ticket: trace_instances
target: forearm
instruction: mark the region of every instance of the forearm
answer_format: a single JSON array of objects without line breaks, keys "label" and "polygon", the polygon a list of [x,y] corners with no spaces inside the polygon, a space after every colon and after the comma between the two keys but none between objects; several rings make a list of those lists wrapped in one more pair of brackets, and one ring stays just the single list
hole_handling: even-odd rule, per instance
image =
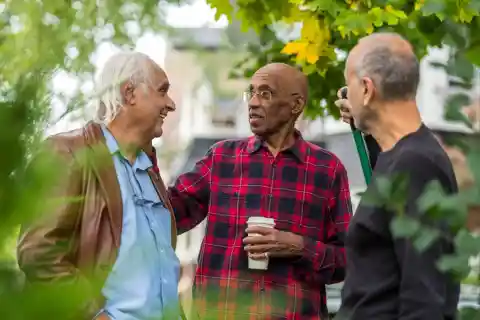
[{"label": "forearm", "polygon": [[174,211],[176,222],[178,234],[182,234],[191,230],[205,219],[207,210],[204,205],[200,204],[198,200],[197,202],[194,197],[183,194],[177,190],[171,188],[169,191],[170,199]]},{"label": "forearm", "polygon": [[197,162],[192,170],[178,177],[173,186],[168,189],[169,196],[175,215],[178,233],[181,234],[190,230],[204,220],[208,212],[208,208],[210,199],[210,175],[212,171],[213,161],[213,149],[211,148],[202,159]]}]

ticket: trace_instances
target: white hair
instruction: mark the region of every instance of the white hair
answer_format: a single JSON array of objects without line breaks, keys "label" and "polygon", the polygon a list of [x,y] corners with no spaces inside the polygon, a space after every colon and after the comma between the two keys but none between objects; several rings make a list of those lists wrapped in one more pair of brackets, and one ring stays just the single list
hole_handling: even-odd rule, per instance
[{"label": "white hair", "polygon": [[94,98],[95,111],[94,120],[95,122],[107,125],[115,119],[124,104],[123,97],[120,88],[126,81],[130,81],[133,85],[146,84],[149,79],[152,67],[155,63],[145,54],[139,52],[127,51],[115,54],[105,64],[97,79],[95,88],[96,94]]}]

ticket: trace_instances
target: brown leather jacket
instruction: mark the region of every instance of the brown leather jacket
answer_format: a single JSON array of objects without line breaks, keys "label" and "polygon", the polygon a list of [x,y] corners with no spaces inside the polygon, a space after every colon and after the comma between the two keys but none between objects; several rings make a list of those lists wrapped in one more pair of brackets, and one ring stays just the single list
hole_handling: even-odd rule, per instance
[{"label": "brown leather jacket", "polygon": [[[50,283],[55,280],[70,280],[91,286],[92,302],[88,309],[82,311],[82,317],[91,318],[103,305],[100,290],[112,265],[115,261],[122,231],[122,199],[113,162],[106,146],[100,126],[90,122],[84,128],[53,136],[48,139],[54,149],[68,165],[67,175],[61,179],[62,183],[58,187],[55,196],[81,198],[81,201],[65,201],[44,219],[39,219],[29,226],[23,226],[18,245],[18,264],[25,274],[28,282],[33,283],[43,282]],[[153,170],[149,170],[149,174],[161,199],[169,210],[171,215],[172,248],[176,243],[176,226],[172,208],[162,178]],[[95,286],[91,284],[93,278],[98,282]]]}]

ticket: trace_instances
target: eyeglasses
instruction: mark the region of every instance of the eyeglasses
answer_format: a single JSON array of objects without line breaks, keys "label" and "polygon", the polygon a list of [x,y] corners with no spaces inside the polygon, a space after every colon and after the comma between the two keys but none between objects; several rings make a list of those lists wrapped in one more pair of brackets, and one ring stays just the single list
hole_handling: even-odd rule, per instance
[{"label": "eyeglasses", "polygon": [[261,91],[257,91],[249,90],[243,93],[243,101],[248,103],[256,94],[258,96],[260,100],[266,101],[270,101],[272,98],[272,92],[265,90]]}]

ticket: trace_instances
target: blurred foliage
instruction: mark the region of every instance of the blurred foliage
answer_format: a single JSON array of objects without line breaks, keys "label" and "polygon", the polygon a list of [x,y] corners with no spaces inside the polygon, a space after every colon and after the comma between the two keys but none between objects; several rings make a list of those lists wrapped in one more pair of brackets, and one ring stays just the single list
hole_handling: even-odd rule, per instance
[{"label": "blurred foliage", "polygon": [[[411,42],[418,57],[424,57],[429,47],[451,46],[457,49],[451,55],[448,65],[455,73],[467,78],[472,72],[471,64],[480,65],[480,20],[479,16],[480,2],[473,0],[450,1],[446,0],[332,0],[290,0],[286,1],[268,0],[257,1],[249,0],[206,0],[215,9],[217,18],[224,14],[231,20],[240,20],[244,30],[252,29],[257,31],[260,39],[260,44],[247,44],[250,55],[233,68],[233,76],[249,77],[261,66],[268,62],[277,61],[300,65],[309,78],[311,98],[304,115],[311,118],[328,114],[338,117],[339,113],[333,103],[336,98],[336,91],[345,84],[343,75],[345,54],[355,45],[358,39],[375,31],[391,31],[400,33]],[[299,38],[289,42],[279,38],[277,30],[287,29],[301,29]]]},{"label": "blurred foliage", "polygon": [[2,319],[72,319],[88,297],[87,288],[77,282],[36,286],[26,285],[14,258],[15,243],[19,225],[28,223],[32,218],[51,212],[51,206],[59,204],[47,197],[56,178],[62,175],[62,167],[51,153],[42,152],[42,141],[45,128],[51,117],[52,99],[61,99],[68,111],[83,107],[87,99],[78,88],[73,88],[74,93],[64,100],[52,89],[52,78],[59,73],[76,76],[80,83],[91,78],[94,67],[91,62],[92,55],[99,44],[109,42],[119,46],[133,47],[137,39],[147,31],[160,31],[166,28],[163,17],[163,8],[169,3],[189,2],[177,0],[166,1],[150,0],[87,0],[81,1],[25,0],[21,1],[1,1],[0,6],[0,103],[0,145],[2,152],[0,159],[0,201],[1,205],[0,242],[0,306]]},{"label": "blurred foliage", "polygon": [[[228,0],[206,0],[216,10],[217,18],[224,14],[231,20],[239,19],[245,30],[252,29],[258,32],[260,44],[247,44],[249,55],[232,68],[232,77],[251,77],[257,69],[269,62],[283,62],[302,67],[309,80],[310,100],[305,112],[306,117],[313,118],[330,115],[338,118],[339,113],[334,104],[337,90],[344,85],[345,56],[360,38],[377,31],[390,31],[399,33],[411,42],[418,57],[423,58],[431,47],[445,48],[448,52],[448,60],[431,62],[434,67],[442,68],[448,75],[449,87],[445,108],[446,120],[461,122],[471,129],[473,133],[456,141],[466,155],[468,164],[474,183],[456,195],[445,195],[437,182],[427,187],[418,204],[425,214],[446,222],[456,233],[456,237],[452,239],[457,251],[454,255],[444,257],[437,263],[441,270],[452,272],[460,278],[478,279],[478,275],[472,275],[469,259],[480,255],[480,236],[472,230],[467,230],[465,223],[467,215],[472,213],[472,207],[480,205],[480,142],[478,123],[476,128],[464,112],[464,108],[470,106],[480,99],[480,84],[478,80],[480,61],[480,1],[474,0],[299,0],[280,1],[276,0],[238,0],[233,2]],[[380,205],[386,205],[399,214],[392,222],[391,228],[395,237],[410,237],[419,251],[426,250],[437,238],[445,236],[443,231],[414,218],[402,214],[406,199],[406,182],[400,178],[377,179],[378,188],[384,191],[375,199],[369,199]],[[480,319],[480,310],[469,309],[460,313],[461,319]],[[296,40],[279,35],[289,28],[301,30]]]},{"label": "blurred foliage", "polygon": [[[81,81],[90,78],[94,69],[91,60],[92,53],[101,42],[111,42],[117,45],[132,47],[137,39],[147,31],[165,30],[162,8],[168,3],[178,3],[183,1],[131,0],[91,0],[77,1],[33,0],[15,1],[11,0],[0,3],[0,130],[0,145],[3,151],[0,160],[0,200],[2,211],[0,227],[0,307],[3,319],[36,319],[49,318],[68,319],[83,305],[88,294],[86,287],[65,283],[47,287],[25,286],[12,258],[12,240],[19,225],[49,211],[50,202],[45,200],[56,177],[62,174],[62,169],[49,154],[40,153],[40,144],[46,124],[51,116],[50,107],[55,94],[52,90],[51,78],[59,72],[75,75]],[[332,103],[337,89],[343,85],[343,67],[342,52],[348,52],[359,37],[374,31],[388,29],[404,34],[413,44],[419,56],[424,56],[428,46],[448,45],[452,48],[449,61],[441,67],[454,76],[454,85],[468,89],[473,85],[474,65],[480,65],[479,1],[460,1],[437,0],[411,1],[394,0],[387,1],[346,1],[314,0],[310,1],[236,0],[235,12],[230,0],[209,0],[220,14],[235,15],[247,27],[252,27],[260,33],[260,43],[250,47],[251,57],[235,68],[244,70],[242,76],[249,77],[257,67],[271,61],[282,61],[301,64],[310,77],[312,99],[306,114],[312,117],[329,114],[338,115]],[[457,256],[444,258],[443,268],[461,273],[465,272],[465,258],[478,249],[478,238],[461,227],[455,242],[458,249]],[[432,202],[424,207],[461,219],[466,202],[462,197],[440,196],[439,190]],[[288,44],[280,40],[273,31],[273,23],[291,24],[296,22],[303,23],[301,38]],[[82,106],[87,102],[80,89],[76,88],[74,95],[65,101],[68,111]],[[479,161],[480,152],[475,149],[469,151],[468,157],[475,180],[480,181]],[[451,99],[448,114],[460,117],[460,107],[469,101],[463,96]],[[469,200],[480,198],[477,185],[468,190]],[[404,233],[410,224],[403,222],[395,229],[399,235],[414,236]],[[34,155],[37,161],[29,163]],[[416,234],[423,230],[420,224]]]}]

